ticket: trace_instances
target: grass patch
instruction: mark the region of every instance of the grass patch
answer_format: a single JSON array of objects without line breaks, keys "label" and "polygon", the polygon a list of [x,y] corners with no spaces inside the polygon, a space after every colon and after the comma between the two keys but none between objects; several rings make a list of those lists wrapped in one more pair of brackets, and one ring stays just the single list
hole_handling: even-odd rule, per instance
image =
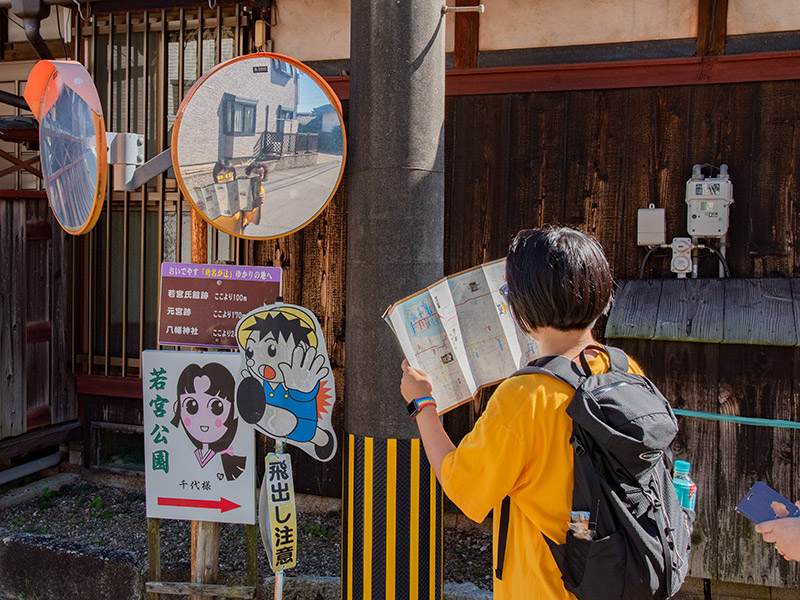
[{"label": "grass patch", "polygon": [[314,537],[323,538],[330,541],[338,533],[336,528],[326,524],[315,521],[311,521],[305,525],[305,530],[308,535],[313,538]]}]

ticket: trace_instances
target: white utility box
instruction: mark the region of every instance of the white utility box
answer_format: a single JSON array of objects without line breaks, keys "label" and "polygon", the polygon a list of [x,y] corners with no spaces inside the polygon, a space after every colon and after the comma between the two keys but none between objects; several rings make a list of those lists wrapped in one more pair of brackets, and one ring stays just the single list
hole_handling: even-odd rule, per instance
[{"label": "white utility box", "polygon": [[640,246],[655,246],[664,244],[666,239],[665,208],[657,208],[652,204],[647,208],[642,208],[638,210],[637,232],[637,244]]}]

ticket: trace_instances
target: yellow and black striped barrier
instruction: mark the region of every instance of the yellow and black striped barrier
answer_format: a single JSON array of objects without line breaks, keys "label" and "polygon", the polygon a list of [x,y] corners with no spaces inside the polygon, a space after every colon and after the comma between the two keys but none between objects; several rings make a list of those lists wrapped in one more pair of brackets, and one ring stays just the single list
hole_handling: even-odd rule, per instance
[{"label": "yellow and black striped barrier", "polygon": [[342,600],[438,600],[442,598],[443,533],[443,493],[428,462],[419,439],[384,439],[345,434],[343,496]]}]

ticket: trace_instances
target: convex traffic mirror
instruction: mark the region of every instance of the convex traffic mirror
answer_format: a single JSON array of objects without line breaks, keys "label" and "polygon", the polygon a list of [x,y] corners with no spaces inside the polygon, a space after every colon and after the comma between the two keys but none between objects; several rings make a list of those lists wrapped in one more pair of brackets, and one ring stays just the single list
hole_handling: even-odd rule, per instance
[{"label": "convex traffic mirror", "polygon": [[41,60],[34,67],[27,82],[24,96],[39,124],[40,156],[44,183],[50,205],[58,222],[68,233],[77,235],[88,232],[95,224],[100,214],[105,196],[108,169],[105,129],[100,101],[90,75],[79,62],[65,60]]},{"label": "convex traffic mirror", "polygon": [[340,182],[344,168],[346,145],[341,106],[329,85],[312,70],[293,58],[271,53],[258,53],[232,59],[215,67],[195,83],[179,107],[172,135],[172,161],[181,190],[210,223],[224,232],[247,239],[267,239],[286,235],[307,225],[326,207]]}]

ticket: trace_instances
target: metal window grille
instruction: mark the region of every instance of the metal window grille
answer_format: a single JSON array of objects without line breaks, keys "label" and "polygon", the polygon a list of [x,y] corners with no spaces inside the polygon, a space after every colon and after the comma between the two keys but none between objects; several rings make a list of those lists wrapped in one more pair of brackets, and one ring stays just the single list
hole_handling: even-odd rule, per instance
[{"label": "metal window grille", "polygon": [[92,436],[92,446],[94,453],[92,466],[121,473],[134,472],[143,472],[145,468],[144,438],[142,426],[115,423],[93,422],[91,426]]},{"label": "metal window grille", "polygon": [[[190,202],[180,193],[172,169],[133,192],[112,191],[110,176],[106,204],[95,229],[77,240],[73,271],[73,368],[77,374],[139,376],[141,350],[156,348],[159,268],[162,261],[185,262],[190,261]],[[168,148],[177,110],[183,96],[203,73],[222,61],[243,54],[248,47],[250,15],[245,5],[209,7],[205,5],[187,9],[97,15],[77,27],[76,59],[81,60],[92,75],[103,105],[106,127],[110,131],[144,133],[147,160]],[[242,242],[210,227],[208,262],[243,263]]]}]

